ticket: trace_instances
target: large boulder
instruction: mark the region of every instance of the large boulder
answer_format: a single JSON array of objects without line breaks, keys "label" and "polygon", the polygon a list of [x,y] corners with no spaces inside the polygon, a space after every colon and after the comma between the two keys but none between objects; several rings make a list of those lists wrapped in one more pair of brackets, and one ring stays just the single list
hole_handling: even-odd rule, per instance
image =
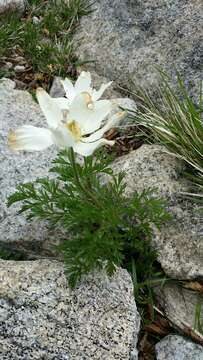
[{"label": "large boulder", "polygon": [[154,194],[167,200],[167,206],[172,215],[172,220],[163,226],[160,231],[154,229],[153,245],[158,250],[158,258],[165,272],[171,277],[181,279],[203,278],[203,250],[201,214],[200,210],[194,201],[187,199],[181,192],[189,192],[189,185],[183,174],[184,166],[182,162],[167,153],[164,147],[157,145],[143,145],[138,149],[129,153],[129,154],[116,159],[112,166],[114,172],[125,171],[127,184],[126,191],[126,195],[129,196],[135,191],[141,191],[146,188],[155,188]]},{"label": "large boulder", "polygon": [[156,344],[156,352],[157,360],[203,360],[203,347],[197,344],[192,342],[187,339],[177,335],[169,335]]},{"label": "large boulder", "polygon": [[24,262],[0,261],[0,358],[6,360],[13,359],[17,360],[28,359],[68,360],[77,359],[112,360],[116,359],[121,360],[137,360],[137,353],[136,346],[140,320],[134,300],[132,284],[129,274],[124,270],[118,269],[113,278],[108,279],[105,273],[95,273],[86,277],[72,292],[68,286],[62,264],[55,261],[40,260]]},{"label": "large boulder", "polygon": [[[1,110],[0,115],[0,156],[1,160],[0,187],[0,247],[14,251],[26,252],[27,256],[32,257],[36,256],[36,254],[49,255],[53,252],[52,245],[56,244],[61,235],[60,231],[50,230],[45,222],[33,221],[28,222],[23,215],[17,215],[18,205],[12,207],[8,209],[6,205],[7,197],[16,190],[17,184],[32,181],[38,177],[42,177],[48,175],[48,170],[52,161],[57,153],[56,149],[52,147],[45,151],[41,152],[26,153],[22,152],[14,152],[8,148],[7,141],[8,133],[10,129],[14,129],[22,125],[27,124],[38,126],[46,126],[46,121],[39,107],[28,92],[20,90],[15,90],[15,83],[9,79],[0,81],[0,106]],[[65,238],[68,235],[62,234]]]},{"label": "large boulder", "polygon": [[158,65],[170,73],[174,73],[176,67],[187,81],[190,86],[194,88],[202,74],[202,68],[201,68],[203,52],[202,43],[203,30],[202,23],[202,1],[200,0],[193,2],[186,0],[179,1],[177,0],[144,0],[133,1],[129,0],[96,0],[93,6],[94,11],[88,16],[83,18],[74,39],[81,39],[81,42],[76,51],[79,58],[86,60],[94,60],[88,66],[95,67],[100,74],[108,78],[116,81],[121,85],[129,88],[131,79],[149,90],[153,92],[158,80],[158,76],[153,66]]},{"label": "large boulder", "polygon": [[[202,285],[195,281],[193,282],[188,281],[183,284],[176,282],[171,283],[166,282],[164,286],[159,287],[155,287],[155,291],[158,305],[163,309],[164,313],[169,320],[176,329],[180,331],[180,330],[187,335],[191,335],[195,338],[201,337],[202,345],[203,343],[203,336],[201,336],[201,328],[203,324],[203,310],[202,306],[203,302]],[[197,318],[197,311],[199,312],[199,316]]]},{"label": "large boulder", "polygon": [[24,0],[0,0],[0,14],[6,11],[11,10],[17,10],[21,12],[23,12],[25,8],[25,5],[26,1]]}]

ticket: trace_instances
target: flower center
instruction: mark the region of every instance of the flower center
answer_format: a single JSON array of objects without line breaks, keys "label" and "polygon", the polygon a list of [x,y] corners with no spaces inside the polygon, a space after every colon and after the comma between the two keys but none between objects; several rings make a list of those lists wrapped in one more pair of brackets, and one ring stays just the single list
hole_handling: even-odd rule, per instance
[{"label": "flower center", "polygon": [[81,129],[78,123],[74,120],[68,122],[67,121],[65,125],[66,127],[71,133],[75,140],[75,141],[79,142],[78,141],[81,139],[82,135]]}]

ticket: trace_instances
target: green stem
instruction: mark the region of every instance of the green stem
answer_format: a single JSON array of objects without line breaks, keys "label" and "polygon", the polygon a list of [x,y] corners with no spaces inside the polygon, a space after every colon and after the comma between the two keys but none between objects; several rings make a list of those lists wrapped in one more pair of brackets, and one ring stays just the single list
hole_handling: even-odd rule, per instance
[{"label": "green stem", "polygon": [[78,173],[77,166],[75,158],[75,154],[73,149],[71,146],[70,151],[70,159],[74,174],[77,185],[80,189],[88,198],[92,200],[97,207],[101,208],[101,205],[98,200],[97,200],[92,192],[85,188],[81,181]]},{"label": "green stem", "polygon": [[81,184],[77,169],[76,161],[75,160],[75,154],[73,149],[71,146],[70,151],[70,159],[74,174],[75,178],[76,181],[79,188],[84,191],[82,184]]}]

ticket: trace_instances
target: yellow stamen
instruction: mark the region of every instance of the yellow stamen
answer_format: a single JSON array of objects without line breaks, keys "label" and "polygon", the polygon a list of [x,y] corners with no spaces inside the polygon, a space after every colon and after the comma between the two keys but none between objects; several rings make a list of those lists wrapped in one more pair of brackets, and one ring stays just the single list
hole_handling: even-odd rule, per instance
[{"label": "yellow stamen", "polygon": [[94,107],[93,103],[89,103],[87,106],[89,110],[93,110],[94,108]]},{"label": "yellow stamen", "polygon": [[10,130],[8,136],[8,143],[9,147],[15,150],[18,150],[19,146],[19,144],[17,142],[17,138],[16,133],[12,130]]},{"label": "yellow stamen", "polygon": [[75,140],[78,141],[80,140],[82,136],[81,129],[78,123],[74,120],[70,122],[68,122],[67,121],[66,126],[68,129],[72,134]]},{"label": "yellow stamen", "polygon": [[94,108],[94,104],[92,100],[92,98],[88,92],[83,92],[83,93],[85,100],[86,105],[89,110],[93,110]]}]

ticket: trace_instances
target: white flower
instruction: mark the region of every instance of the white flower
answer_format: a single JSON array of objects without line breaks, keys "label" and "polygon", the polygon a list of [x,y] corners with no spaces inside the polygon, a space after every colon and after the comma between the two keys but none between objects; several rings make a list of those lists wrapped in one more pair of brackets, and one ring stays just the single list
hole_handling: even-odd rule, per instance
[{"label": "white flower", "polygon": [[103,127],[100,126],[111,110],[111,102],[107,100],[96,101],[93,107],[89,107],[91,100],[89,93],[83,92],[76,95],[70,105],[65,98],[52,99],[46,91],[41,88],[37,90],[37,98],[41,108],[46,118],[48,124],[48,128],[40,128],[29,125],[25,125],[9,133],[8,140],[10,147],[15,150],[38,151],[43,150],[53,144],[66,148],[73,147],[74,151],[84,156],[89,156],[99,147],[106,144],[113,145],[115,141],[110,141],[102,137],[104,133],[116,124],[124,116],[124,112],[120,112],[109,119]]},{"label": "white flower", "polygon": [[92,88],[91,85],[91,76],[90,72],[88,72],[82,71],[80,75],[75,83],[75,85],[73,85],[71,81],[67,77],[65,80],[61,80],[62,83],[68,100],[70,104],[76,96],[82,92],[87,92],[91,97],[91,103],[89,104],[90,108],[94,103],[95,102],[100,99],[104,92],[112,83],[113,82],[110,82],[106,84],[102,84],[99,90],[98,91]]}]

